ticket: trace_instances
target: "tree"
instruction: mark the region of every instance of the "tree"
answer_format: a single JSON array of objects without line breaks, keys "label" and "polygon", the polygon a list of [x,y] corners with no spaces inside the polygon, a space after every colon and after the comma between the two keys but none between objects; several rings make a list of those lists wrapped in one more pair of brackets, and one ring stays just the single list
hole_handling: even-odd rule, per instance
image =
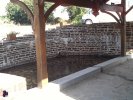
[{"label": "tree", "polygon": [[75,6],[70,6],[66,8],[66,10],[68,13],[69,17],[69,21],[75,24],[79,24],[81,22],[82,18],[82,16],[88,12],[88,10],[84,8]]},{"label": "tree", "polygon": [[30,19],[29,21],[28,17],[24,11],[17,5],[11,4],[13,3],[8,3],[6,8],[7,12],[7,18],[9,18],[9,20],[14,22],[16,24],[30,24]]},{"label": "tree", "polygon": [[[7,12],[7,19],[8,17],[10,21],[12,21],[17,24],[30,24],[30,20],[28,18],[27,14],[17,5],[11,4],[13,3],[8,3],[6,8]],[[29,7],[32,12],[33,12],[33,0],[24,0],[22,1],[26,3],[25,4]],[[53,13],[51,13],[48,18],[47,21],[47,23],[53,23],[54,22],[54,18]],[[45,4],[44,11],[48,11],[46,10],[53,4],[46,2]]]}]

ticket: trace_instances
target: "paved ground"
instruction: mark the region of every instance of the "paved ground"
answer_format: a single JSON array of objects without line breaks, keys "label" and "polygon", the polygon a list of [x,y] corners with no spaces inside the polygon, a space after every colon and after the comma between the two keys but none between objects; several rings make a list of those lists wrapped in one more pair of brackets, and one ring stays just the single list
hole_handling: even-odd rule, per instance
[{"label": "paved ground", "polygon": [[93,78],[84,80],[84,81],[72,86],[68,87],[67,89],[63,90],[63,93],[76,100],[133,100],[133,60],[131,60],[123,64],[110,69],[104,72],[94,76]]},{"label": "paved ground", "polygon": [[96,75],[91,78],[86,79],[83,81],[73,85],[66,88],[60,92],[55,91],[47,90],[43,91],[39,89],[35,89],[31,90],[26,93],[23,93],[26,95],[19,94],[21,95],[17,95],[14,99],[11,100],[133,100],[133,60],[130,60],[122,64],[109,69],[102,73],[100,73]]}]

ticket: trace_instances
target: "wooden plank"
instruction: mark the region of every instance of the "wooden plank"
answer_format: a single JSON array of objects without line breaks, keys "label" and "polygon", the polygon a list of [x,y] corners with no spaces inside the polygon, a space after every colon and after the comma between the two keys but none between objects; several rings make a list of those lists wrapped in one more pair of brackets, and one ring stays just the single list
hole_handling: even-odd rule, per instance
[{"label": "wooden plank", "polygon": [[44,9],[44,3],[40,3],[39,1],[41,0],[34,0],[34,24],[35,40],[36,50],[37,66],[37,77],[38,87],[43,88],[47,85],[48,81],[48,76],[47,67],[46,52],[46,48],[45,33],[45,24]]}]

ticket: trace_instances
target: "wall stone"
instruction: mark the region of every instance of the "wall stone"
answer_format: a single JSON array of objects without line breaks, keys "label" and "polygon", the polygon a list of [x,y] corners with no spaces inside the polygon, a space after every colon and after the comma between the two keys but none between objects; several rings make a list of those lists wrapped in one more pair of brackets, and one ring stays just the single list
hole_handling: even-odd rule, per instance
[{"label": "wall stone", "polygon": [[[120,34],[120,30],[117,25],[116,23],[96,23],[98,24],[88,25],[90,26],[84,25],[80,25],[76,26],[72,25],[66,26],[48,31],[46,31],[46,39],[47,57],[50,58],[55,57],[59,55],[120,55],[121,49]],[[34,35],[26,35],[22,37],[17,37],[17,40],[15,41],[4,41],[0,43],[0,69],[7,68],[5,67],[10,67],[27,63],[33,62],[36,60],[36,56],[35,45]],[[129,51],[133,50],[133,22],[127,22],[127,28],[126,32],[127,36],[127,51]]]}]

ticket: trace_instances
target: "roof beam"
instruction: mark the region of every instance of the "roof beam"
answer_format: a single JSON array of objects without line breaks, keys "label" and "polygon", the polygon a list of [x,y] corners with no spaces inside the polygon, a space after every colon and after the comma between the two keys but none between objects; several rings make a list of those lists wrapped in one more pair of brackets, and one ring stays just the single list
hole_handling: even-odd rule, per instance
[{"label": "roof beam", "polygon": [[89,8],[93,8],[96,3],[99,3],[101,5],[107,2],[109,0],[99,0],[99,2],[98,2],[94,0],[83,0],[85,1],[79,0],[45,0],[48,2],[52,2],[57,3],[61,5],[63,4],[68,5],[78,6],[83,7]]}]

